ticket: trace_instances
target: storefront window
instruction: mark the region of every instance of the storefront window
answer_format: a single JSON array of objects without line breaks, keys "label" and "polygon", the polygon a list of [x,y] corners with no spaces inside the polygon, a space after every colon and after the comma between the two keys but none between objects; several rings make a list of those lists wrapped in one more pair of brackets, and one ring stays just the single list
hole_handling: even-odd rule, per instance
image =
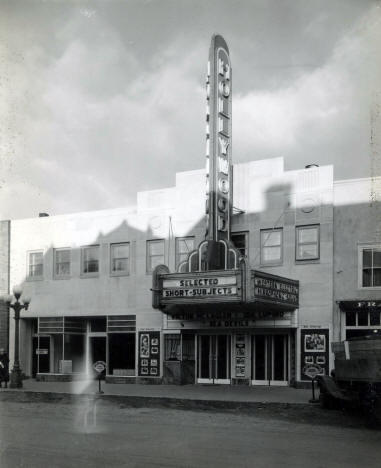
[{"label": "storefront window", "polygon": [[135,333],[109,333],[108,336],[109,362],[108,374],[112,375],[122,376],[135,375],[135,347],[136,337]]}]

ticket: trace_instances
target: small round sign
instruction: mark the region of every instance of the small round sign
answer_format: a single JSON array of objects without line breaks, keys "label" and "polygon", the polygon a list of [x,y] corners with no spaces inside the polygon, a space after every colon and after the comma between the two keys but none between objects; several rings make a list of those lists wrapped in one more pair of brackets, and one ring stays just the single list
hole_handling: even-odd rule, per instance
[{"label": "small round sign", "polygon": [[312,379],[313,379],[318,375],[322,373],[322,369],[318,366],[314,365],[308,365],[310,366],[305,367],[303,371],[305,372],[303,373]]},{"label": "small round sign", "polygon": [[106,368],[106,363],[103,361],[98,361],[93,364],[93,369],[99,373],[103,372]]}]

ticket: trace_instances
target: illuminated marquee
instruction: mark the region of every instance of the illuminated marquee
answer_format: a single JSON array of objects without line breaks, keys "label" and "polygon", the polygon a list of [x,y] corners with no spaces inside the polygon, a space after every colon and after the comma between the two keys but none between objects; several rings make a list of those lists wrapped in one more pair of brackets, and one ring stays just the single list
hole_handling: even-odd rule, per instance
[{"label": "illuminated marquee", "polygon": [[193,298],[213,296],[237,296],[237,276],[223,276],[221,277],[198,277],[178,279],[164,279],[163,284],[162,297],[166,299],[171,298]]},{"label": "illuminated marquee", "polygon": [[206,166],[207,178],[206,185],[207,199],[206,210],[208,238],[214,240],[229,239],[230,225],[231,197],[231,80],[232,72],[227,44],[221,36],[215,35],[212,39],[209,57],[207,78],[206,147],[206,154],[207,162]]}]

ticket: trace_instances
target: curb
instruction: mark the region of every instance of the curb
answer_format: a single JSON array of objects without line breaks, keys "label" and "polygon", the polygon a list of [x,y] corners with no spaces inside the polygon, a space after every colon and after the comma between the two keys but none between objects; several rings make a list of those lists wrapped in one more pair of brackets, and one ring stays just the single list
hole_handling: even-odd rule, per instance
[{"label": "curb", "polygon": [[82,394],[51,392],[8,390],[0,393],[0,401],[8,401],[24,403],[33,402],[57,403],[68,404],[75,402],[86,402],[93,400],[102,401],[135,408],[163,408],[197,410],[237,410],[250,413],[256,410],[266,408],[276,410],[312,408],[317,406],[307,403],[267,402],[212,400],[182,398],[166,397],[133,396],[127,395],[93,394],[88,393]]}]

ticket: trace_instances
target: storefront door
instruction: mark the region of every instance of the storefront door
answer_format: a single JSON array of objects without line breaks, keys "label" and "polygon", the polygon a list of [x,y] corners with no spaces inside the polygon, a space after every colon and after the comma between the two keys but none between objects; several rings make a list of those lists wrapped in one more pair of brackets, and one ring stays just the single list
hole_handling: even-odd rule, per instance
[{"label": "storefront door", "polygon": [[252,385],[288,385],[288,335],[254,335],[252,338]]},{"label": "storefront door", "polygon": [[36,377],[37,373],[50,373],[50,336],[39,336],[41,337],[33,336],[33,345],[32,372],[32,377]]},{"label": "storefront door", "polygon": [[230,384],[231,374],[230,368],[231,366],[230,358],[231,352],[231,335],[198,335],[198,383]]}]

